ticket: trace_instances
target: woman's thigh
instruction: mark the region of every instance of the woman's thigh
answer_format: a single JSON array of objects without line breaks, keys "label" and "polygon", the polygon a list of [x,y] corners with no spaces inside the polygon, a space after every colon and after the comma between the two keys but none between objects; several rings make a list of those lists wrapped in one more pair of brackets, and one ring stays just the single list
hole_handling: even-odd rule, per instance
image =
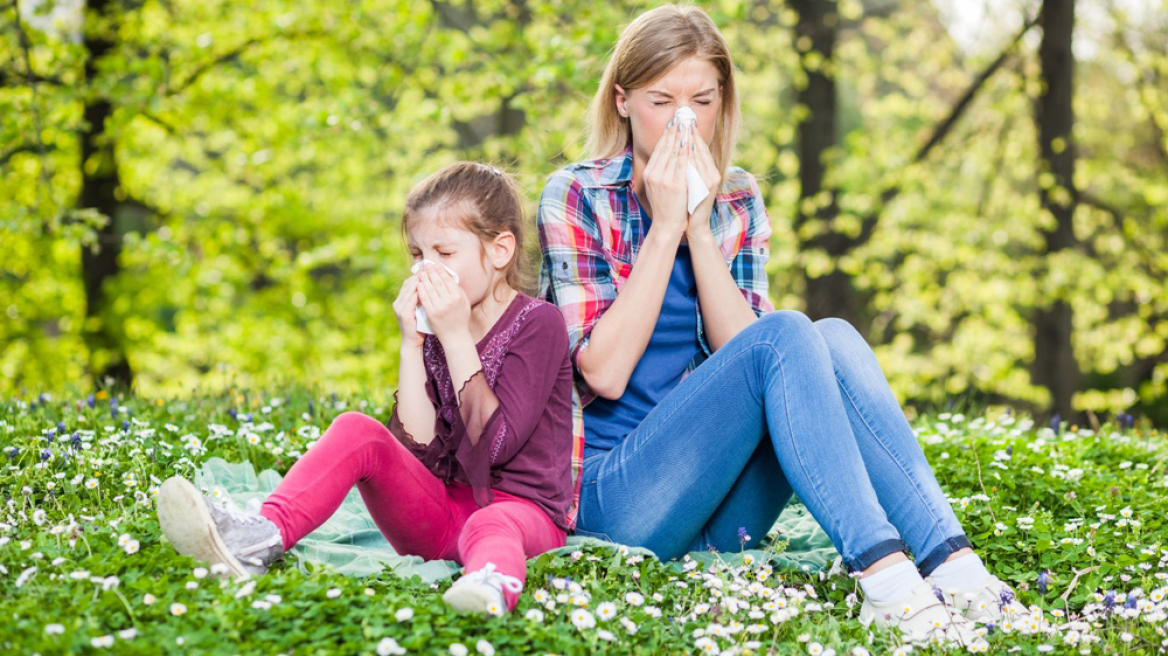
[{"label": "woman's thigh", "polygon": [[765,414],[751,348],[737,348],[732,340],[672,390],[615,449],[588,458],[585,463],[578,532],[627,544],[646,547],[665,560],[684,554],[732,491],[766,435]]}]

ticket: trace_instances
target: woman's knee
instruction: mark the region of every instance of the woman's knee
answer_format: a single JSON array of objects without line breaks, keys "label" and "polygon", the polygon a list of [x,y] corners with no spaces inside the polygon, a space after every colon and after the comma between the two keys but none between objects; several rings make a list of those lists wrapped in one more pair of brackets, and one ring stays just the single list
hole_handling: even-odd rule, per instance
[{"label": "woman's knee", "polygon": [[845,341],[853,341],[858,340],[863,341],[862,337],[854,326],[849,322],[843,319],[832,317],[818,320],[814,322],[814,326],[829,344]]}]

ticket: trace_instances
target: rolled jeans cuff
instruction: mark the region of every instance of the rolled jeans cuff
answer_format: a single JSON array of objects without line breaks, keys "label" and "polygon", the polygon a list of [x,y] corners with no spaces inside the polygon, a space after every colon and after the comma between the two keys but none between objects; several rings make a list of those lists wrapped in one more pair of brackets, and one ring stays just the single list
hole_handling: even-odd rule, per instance
[{"label": "rolled jeans cuff", "polygon": [[931,552],[923,559],[918,562],[918,569],[922,577],[928,576],[939,566],[944,563],[949,556],[963,548],[972,548],[972,544],[964,534],[949,538]]},{"label": "rolled jeans cuff", "polygon": [[870,548],[848,562],[847,564],[849,572],[860,572],[866,569],[882,558],[891,554],[898,552],[907,552],[907,546],[901,539],[887,539]]}]

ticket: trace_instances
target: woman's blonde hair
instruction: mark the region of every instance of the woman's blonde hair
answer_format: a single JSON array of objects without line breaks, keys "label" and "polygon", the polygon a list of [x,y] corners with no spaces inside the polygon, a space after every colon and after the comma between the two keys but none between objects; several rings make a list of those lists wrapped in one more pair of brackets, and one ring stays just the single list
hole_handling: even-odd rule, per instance
[{"label": "woman's blonde hair", "polygon": [[740,107],[735,83],[733,62],[725,39],[710,17],[700,8],[692,6],[665,5],[643,13],[624,29],[604,71],[600,85],[590,108],[588,127],[588,148],[594,159],[610,158],[621,154],[632,142],[631,122],[617,113],[615,85],[619,85],[627,91],[647,86],[667,73],[681,61],[693,57],[709,62],[718,70],[721,87],[721,112],[716,123],[712,147],[714,160],[723,179],[732,157],[741,121]]}]

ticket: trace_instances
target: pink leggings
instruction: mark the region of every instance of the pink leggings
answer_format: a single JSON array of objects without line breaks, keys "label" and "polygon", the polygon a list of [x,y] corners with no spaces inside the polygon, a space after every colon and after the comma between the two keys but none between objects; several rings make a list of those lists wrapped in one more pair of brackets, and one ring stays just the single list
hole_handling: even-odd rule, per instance
[{"label": "pink leggings", "polygon": [[[492,504],[479,509],[469,486],[458,484],[446,485],[432,473],[377,420],[357,412],[346,412],[337,417],[313,447],[293,465],[275,491],[265,500],[260,513],[278,526],[285,551],[326,521],[340,505],[355,483],[378,528],[398,553],[460,562],[467,572],[476,571],[491,561],[501,573],[525,581],[526,559],[564,545],[566,534],[532,501],[495,490]],[[509,609],[514,608],[519,595],[505,592]]]}]

